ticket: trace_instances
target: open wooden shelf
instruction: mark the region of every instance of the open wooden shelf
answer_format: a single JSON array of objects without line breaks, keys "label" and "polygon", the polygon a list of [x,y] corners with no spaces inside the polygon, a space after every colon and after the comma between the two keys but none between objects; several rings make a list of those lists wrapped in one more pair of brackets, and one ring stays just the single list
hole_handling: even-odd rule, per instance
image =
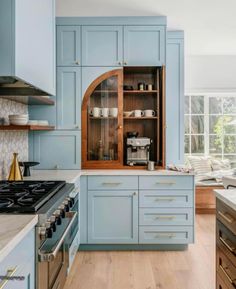
[{"label": "open wooden shelf", "polygon": [[131,120],[145,120],[154,119],[158,119],[158,117],[123,117],[123,119],[128,120],[128,119]]},{"label": "open wooden shelf", "polygon": [[55,104],[54,100],[49,97],[41,96],[33,95],[35,96],[23,96],[5,95],[0,95],[0,98],[9,100],[24,104],[29,105],[53,105]]},{"label": "open wooden shelf", "polygon": [[48,126],[32,125],[0,125],[0,130],[21,130],[38,131],[44,131],[53,130],[56,128],[53,126]]},{"label": "open wooden shelf", "polygon": [[157,90],[124,90],[123,92],[126,94],[134,94],[132,93],[139,94],[151,94],[156,93],[159,91]]}]

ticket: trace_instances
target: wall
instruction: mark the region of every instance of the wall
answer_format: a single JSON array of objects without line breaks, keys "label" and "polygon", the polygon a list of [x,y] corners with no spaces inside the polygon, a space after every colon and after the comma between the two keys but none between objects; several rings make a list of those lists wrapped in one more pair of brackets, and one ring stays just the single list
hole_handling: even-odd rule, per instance
[{"label": "wall", "polygon": [[[28,161],[28,133],[25,131],[0,131],[0,179],[4,178],[7,176],[12,159],[13,152],[19,152],[19,160]],[[4,100],[0,98],[0,118],[4,118],[8,123],[8,115],[11,114],[27,113],[28,109],[26,105],[20,104],[12,101]]]},{"label": "wall", "polygon": [[236,93],[236,55],[195,55],[186,57],[185,62],[185,94],[192,93]]}]

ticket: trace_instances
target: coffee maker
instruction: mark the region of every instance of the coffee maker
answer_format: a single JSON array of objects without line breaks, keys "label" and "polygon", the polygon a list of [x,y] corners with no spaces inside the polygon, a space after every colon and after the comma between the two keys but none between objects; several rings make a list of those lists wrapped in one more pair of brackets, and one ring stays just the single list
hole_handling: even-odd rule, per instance
[{"label": "coffee maker", "polygon": [[126,143],[126,164],[130,166],[139,165],[145,165],[149,162],[150,152],[150,148],[152,141],[150,138],[146,137],[137,137],[138,133],[132,135],[129,133],[127,134]]}]

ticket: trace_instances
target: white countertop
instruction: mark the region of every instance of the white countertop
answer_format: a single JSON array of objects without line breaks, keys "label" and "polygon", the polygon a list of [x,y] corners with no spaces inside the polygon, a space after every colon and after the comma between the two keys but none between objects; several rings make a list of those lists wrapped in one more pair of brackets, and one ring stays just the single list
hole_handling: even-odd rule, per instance
[{"label": "white countertop", "polygon": [[229,190],[231,189],[226,190],[222,189],[224,190],[214,190],[216,197],[222,201],[233,209],[236,210],[236,189]]},{"label": "white countertop", "polygon": [[31,170],[31,176],[29,177],[24,177],[25,180],[63,180],[70,183],[75,183],[79,177],[83,175],[87,176],[92,175],[101,175],[127,176],[131,175],[140,176],[151,176],[155,175],[168,176],[173,176],[177,175],[182,176],[188,175],[192,175],[194,174],[175,172],[177,171],[163,170],[154,170],[156,171],[140,170],[136,169],[132,170],[133,169],[127,170],[105,170],[99,169],[101,170]]},{"label": "white countertop", "polygon": [[0,262],[12,251],[27,234],[37,223],[38,221],[38,216],[36,215],[24,215],[4,214],[6,215],[0,214]]}]

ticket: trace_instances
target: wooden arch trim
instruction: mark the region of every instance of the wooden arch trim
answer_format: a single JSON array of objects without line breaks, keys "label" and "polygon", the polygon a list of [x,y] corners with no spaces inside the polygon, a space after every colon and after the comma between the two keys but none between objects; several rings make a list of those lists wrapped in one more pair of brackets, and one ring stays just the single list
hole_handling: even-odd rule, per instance
[{"label": "wooden arch trim", "polygon": [[[109,78],[113,76],[118,76],[118,85],[117,89],[118,97],[118,125],[122,126],[123,96],[122,98],[123,90],[123,68],[115,69],[109,71],[102,74],[94,80],[92,82],[86,90],[82,102],[81,113],[82,133],[82,139],[81,143],[82,147],[82,168],[101,168],[101,164],[99,164],[99,161],[92,162],[87,160],[87,134],[88,122],[87,107],[89,99],[91,95],[99,84]],[[118,156],[120,156],[119,160],[112,163],[110,162],[102,161],[103,168],[110,168],[112,165],[112,168],[117,168],[122,165],[123,157],[123,133],[120,129],[118,137],[119,141],[118,148]]]}]

